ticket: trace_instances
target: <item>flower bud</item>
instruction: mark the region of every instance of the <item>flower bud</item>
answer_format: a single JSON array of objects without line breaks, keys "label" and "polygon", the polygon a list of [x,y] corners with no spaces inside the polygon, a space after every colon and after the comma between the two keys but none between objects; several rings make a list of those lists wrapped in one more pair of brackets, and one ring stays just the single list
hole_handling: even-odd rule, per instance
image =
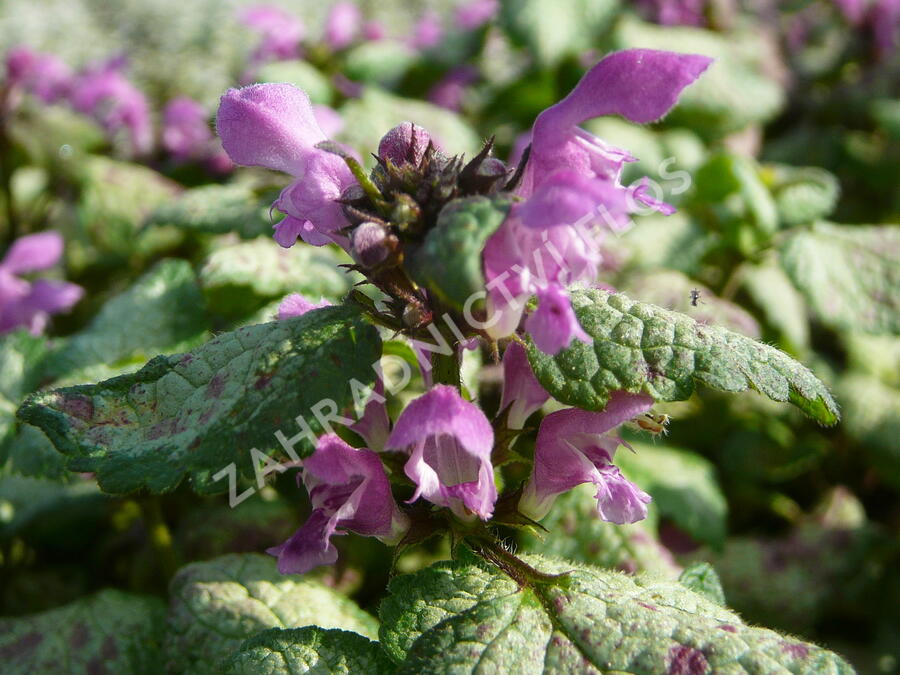
[{"label": "flower bud", "polygon": [[361,224],[354,229],[351,237],[352,253],[354,260],[363,267],[369,269],[377,267],[384,262],[395,249],[397,244],[397,239],[387,231],[385,227],[377,223],[369,221]]},{"label": "flower bud", "polygon": [[380,141],[378,151],[379,157],[383,160],[387,160],[398,166],[405,164],[411,164],[417,166],[421,163],[427,149],[432,140],[430,135],[425,129],[410,122],[404,122],[389,131]]}]

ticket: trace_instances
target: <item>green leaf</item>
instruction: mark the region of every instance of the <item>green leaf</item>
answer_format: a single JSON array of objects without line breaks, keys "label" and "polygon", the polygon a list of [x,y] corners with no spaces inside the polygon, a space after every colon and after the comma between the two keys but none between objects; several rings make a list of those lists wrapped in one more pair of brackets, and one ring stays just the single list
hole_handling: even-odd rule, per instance
[{"label": "green leaf", "polygon": [[15,675],[39,672],[119,672],[151,675],[162,670],[160,648],[164,624],[164,605],[159,599],[140,596],[115,590],[106,590],[62,607],[30,616],[0,619],[0,651],[5,675]]},{"label": "green leaf", "polygon": [[290,60],[286,61],[278,61],[262,65],[254,77],[254,82],[265,83],[290,83],[301,89],[307,93],[312,103],[330,105],[334,97],[334,90],[327,77],[307,61],[301,60]]},{"label": "green leaf", "polygon": [[48,350],[47,339],[40,336],[34,336],[22,329],[0,336],[0,466],[5,458],[4,447],[6,440],[14,435],[16,426],[15,411],[25,395],[36,389],[39,383],[43,362]]},{"label": "green leaf", "polygon": [[421,246],[414,254],[411,261],[411,268],[415,281],[438,294],[441,299],[461,311],[468,299],[474,294],[483,291],[485,284],[482,261],[482,254],[486,240],[501,226],[511,206],[511,200],[506,196],[492,198],[477,196],[452,201],[443,208],[438,217],[437,225],[428,232]]},{"label": "green leaf", "polygon": [[356,148],[377,148],[380,140],[387,131],[404,121],[409,121],[426,129],[449,154],[465,153],[473,157],[482,145],[479,135],[455,113],[423,101],[398,97],[374,86],[365,88],[361,97],[347,102],[340,110],[345,123],[339,139]]},{"label": "green leaf", "polygon": [[809,370],[776,349],[719,327],[700,324],[687,316],[596,289],[571,292],[572,305],[583,328],[594,339],[592,344],[575,341],[555,356],[546,355],[529,343],[529,359],[537,377],[550,394],[561,402],[588,410],[602,410],[613,391],[644,392],[662,401],[685,400],[693,392],[695,380],[721,391],[736,392],[753,389],[776,401],[789,401],[822,424],[834,424],[838,418],[837,406],[827,389]]},{"label": "green leaf", "polygon": [[761,123],[772,119],[782,108],[785,96],[781,86],[766,74],[765,51],[759,48],[759,35],[754,31],[731,31],[726,35],[711,31],[688,27],[659,26],[642,22],[632,17],[625,17],[617,24],[612,37],[612,49],[621,49],[637,47],[707,55],[716,60],[698,80],[686,89],[667,119],[674,126],[685,126],[708,138],[718,138],[756,123]]},{"label": "green leaf", "polygon": [[82,544],[87,521],[86,512],[103,508],[110,503],[110,499],[101,493],[93,481],[81,480],[65,484],[54,481],[16,475],[12,476],[0,476],[0,539],[8,539],[17,535],[27,539],[41,534],[42,527],[52,532],[54,536],[49,537],[55,546],[64,545],[65,538],[75,536]]},{"label": "green leaf", "polygon": [[87,327],[67,341],[49,357],[45,373],[54,378],[99,364],[114,365],[120,362],[144,361],[159,352],[184,349],[197,344],[208,328],[205,316],[205,302],[190,264],[186,260],[163,260],[136,281],[129,289],[108,301]]},{"label": "green leaf", "polygon": [[378,629],[378,622],[348,599],[320,583],[305,577],[279,574],[274,557],[255,554],[223,556],[207,562],[193,563],[181,569],[172,580],[170,590],[169,630],[164,647],[165,653],[177,672],[189,672],[195,675],[219,672],[219,664],[238,649],[243,641],[269,628],[295,628],[311,625],[349,630],[374,638]]},{"label": "green leaf", "polygon": [[590,485],[583,485],[560,495],[541,524],[547,530],[541,538],[534,535],[523,535],[521,545],[523,551],[596,565],[600,567],[631,572],[649,572],[675,579],[681,570],[667,549],[661,545],[656,536],[656,509],[651,506],[648,519],[632,524],[621,526],[601,520],[597,512],[596,489]]},{"label": "green leaf", "polygon": [[91,156],[80,159],[78,181],[81,191],[75,214],[79,231],[77,237],[67,238],[67,256],[73,266],[77,269],[96,262],[105,254],[112,254],[116,259],[138,254],[144,256],[177,243],[180,234],[161,230],[139,232],[141,225],[154,209],[176,196],[180,189],[176,184],[149,168],[104,157]]},{"label": "green leaf", "polygon": [[264,235],[271,235],[272,225],[268,212],[270,205],[262,202],[249,185],[236,183],[223,185],[207,185],[187,190],[176,199],[162,204],[151,213],[145,221],[145,227],[172,225],[184,230],[201,233],[220,234],[234,232],[244,239],[251,239]]},{"label": "green leaf", "polygon": [[794,354],[803,354],[809,348],[809,326],[806,303],[777,261],[770,256],[758,264],[745,263],[740,273],[741,283],[755,303],[762,311],[767,323],[779,332],[782,345]]},{"label": "green leaf", "polygon": [[526,560],[544,574],[562,574],[555,578],[523,578],[520,584],[493,568],[465,562],[438,564],[416,573],[395,578],[389,586],[390,595],[381,606],[381,645],[400,666],[399,673],[490,672],[540,673],[545,672],[728,672],[853,673],[852,668],[836,655],[817,646],[744,624],[738,615],[677,583],[644,576],[632,577],[587,566],[531,557]]},{"label": "green leaf", "polygon": [[389,87],[395,86],[419,58],[418,52],[400,41],[388,40],[365,42],[346,52],[343,73],[352,80],[365,83],[374,83]]},{"label": "green leaf", "polygon": [[683,571],[678,580],[684,586],[706,597],[714,603],[724,607],[726,603],[725,597],[721,582],[713,567],[707,562],[699,562],[691,565]]},{"label": "green leaf", "polygon": [[542,67],[552,67],[565,57],[579,54],[594,44],[594,38],[612,21],[619,6],[618,0],[558,0],[552,3],[547,3],[540,0],[507,0],[501,4],[499,19],[501,25],[517,43],[525,46]]},{"label": "green leaf", "polygon": [[840,187],[835,176],[824,169],[816,167],[797,167],[775,164],[766,166],[762,169],[773,192],[779,217],[783,225],[790,226],[815,222],[829,216],[837,204],[840,191]]},{"label": "green leaf", "polygon": [[667,517],[697,541],[714,545],[723,544],[727,533],[727,502],[717,483],[714,466],[702,456],[682,449],[647,443],[632,442],[635,453],[623,452],[616,454],[616,459],[626,476],[651,495],[661,515]]},{"label": "green leaf", "polygon": [[68,476],[65,457],[56,451],[53,445],[42,431],[28,424],[19,424],[15,434],[8,438],[3,449],[7,455],[7,468],[10,473],[18,475],[64,481]]},{"label": "green leaf", "polygon": [[335,248],[298,244],[289,249],[284,249],[268,236],[220,248],[212,253],[200,270],[200,279],[211,308],[227,315],[238,315],[260,304],[259,299],[279,298],[291,292],[299,292],[316,302],[321,297],[335,301],[344,296],[358,277],[341,269],[337,265],[353,262]]},{"label": "green leaf", "polygon": [[327,630],[312,626],[290,630],[274,629],[266,631],[245,642],[227,664],[224,672],[229,675],[300,675],[308,673],[327,673],[337,675],[374,675],[391,673],[396,670],[377,643],[355,633],[335,629]]},{"label": "green leaf", "polygon": [[900,267],[896,264],[900,251],[900,232],[894,226],[845,226],[819,222],[809,229],[797,230],[781,248],[782,264],[790,277],[806,298],[817,319],[827,326],[880,334],[900,334]]},{"label": "green leaf", "polygon": [[778,227],[778,213],[774,199],[760,176],[760,169],[752,159],[732,153],[721,153],[712,156],[696,173],[695,201],[702,205],[712,204],[716,218],[730,230],[735,230],[741,223],[748,222],[763,236],[772,234]]},{"label": "green leaf", "polygon": [[878,379],[868,375],[851,372],[838,380],[836,390],[844,403],[844,428],[847,434],[864,446],[870,462],[884,481],[900,491],[900,393],[896,387],[887,385]]},{"label": "green leaf", "polygon": [[696,272],[700,266],[700,261],[716,242],[716,237],[711,235],[699,224],[694,220],[689,220],[681,211],[670,216],[658,214],[637,217],[637,225],[625,232],[619,237],[609,239],[608,250],[612,256],[618,256],[627,260],[630,267],[643,268],[666,268],[680,271],[689,275]]},{"label": "green leaf", "polygon": [[[327,307],[293,319],[246,327],[222,335],[187,354],[157,357],[137,372],[93,385],[84,385],[37,393],[28,399],[19,411],[20,418],[43,429],[59,451],[69,455],[70,470],[95,472],[103,490],[112,493],[126,493],[145,487],[154,492],[172,491],[187,474],[198,492],[222,491],[229,487],[222,472],[233,462],[246,475],[254,469],[253,447],[267,453],[280,447],[273,434],[282,429],[288,438],[298,432],[294,417],[303,416],[314,432],[323,429],[313,413],[313,406],[330,398],[341,410],[353,404],[352,378],[369,387],[374,383],[373,365],[381,355],[378,332],[349,307]],[[307,439],[299,445],[301,453],[312,451]]]}]

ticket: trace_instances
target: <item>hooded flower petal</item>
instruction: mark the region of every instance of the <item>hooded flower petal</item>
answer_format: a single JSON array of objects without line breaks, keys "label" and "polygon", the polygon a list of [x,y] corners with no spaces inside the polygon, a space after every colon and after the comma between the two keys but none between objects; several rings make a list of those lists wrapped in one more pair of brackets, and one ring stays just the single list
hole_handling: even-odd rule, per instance
[{"label": "hooded flower petal", "polygon": [[503,372],[504,376],[500,410],[507,410],[507,426],[511,429],[522,429],[529,416],[537,410],[549,399],[549,395],[540,384],[535,376],[528,360],[526,350],[520,343],[513,341],[507,347],[503,357]]},{"label": "hooded flower petal", "polygon": [[624,478],[612,462],[619,440],[608,435],[614,428],[651,408],[654,399],[646,395],[614,392],[604,411],[597,413],[571,408],[547,415],[542,422],[536,442],[533,472],[526,486],[519,506],[522,513],[534,519],[540,519],[548,512],[556,496],[580,484],[590,482],[597,486],[598,511],[603,519],[618,523],[634,522],[646,516],[646,505],[651,498]]},{"label": "hooded flower petal", "polygon": [[279,305],[277,319],[282,320],[295,317],[300,316],[312,310],[333,305],[328,300],[322,299],[318,302],[313,302],[297,292],[285,297]]},{"label": "hooded flower petal", "polygon": [[62,237],[56,232],[48,231],[20,237],[14,242],[0,263],[0,267],[12,274],[22,274],[46,269],[56,264],[62,256],[64,243]]},{"label": "hooded flower petal", "polygon": [[568,296],[559,285],[553,284],[538,291],[538,308],[526,320],[525,327],[539,349],[546,354],[554,355],[568,346],[573,338],[589,344],[593,339],[582,329],[573,310]]},{"label": "hooded flower petal", "polygon": [[587,73],[565,99],[543,111],[534,123],[531,155],[519,192],[527,195],[547,177],[559,169],[568,168],[603,177],[617,176],[622,163],[632,159],[628,154],[577,128],[578,124],[598,116],[617,114],[637,123],[649,123],[665,115],[675,103],[682,90],[696,79],[712,63],[709,57],[644,49],[630,49],[611,54],[602,60]]},{"label": "hooded flower petal", "polygon": [[286,543],[268,550],[270,554],[277,556],[279,569],[283,573],[304,573],[319,565],[334,563],[338,554],[330,541],[331,537],[346,530],[396,543],[408,527],[408,521],[393,499],[388,479],[378,456],[370,450],[352,448],[333,433],[320,437],[315,453],[303,462],[303,481],[308,491],[313,510],[307,521]]},{"label": "hooded flower petal", "polygon": [[307,93],[289,84],[258,84],[238,89],[231,89],[222,96],[216,120],[216,128],[226,151],[235,163],[248,166],[261,166],[295,175],[302,171],[308,155],[314,150],[314,146],[327,138],[317,122]]},{"label": "hooded flower petal", "polygon": [[439,14],[433,11],[426,11],[416,22],[413,28],[410,43],[415,49],[428,49],[438,45],[443,37],[444,32],[442,22]]},{"label": "hooded flower petal", "polygon": [[72,83],[71,103],[75,109],[92,117],[105,128],[108,134],[115,135],[124,130],[129,134],[133,152],[137,154],[144,154],[151,150],[153,142],[153,133],[150,117],[149,105],[146,98],[118,69],[123,64],[112,62],[89,69]]},{"label": "hooded flower petal", "polygon": [[497,494],[490,457],[493,444],[493,431],[488,420],[477,406],[464,400],[455,388],[445,385],[437,385],[427,393],[411,402],[402,413],[388,439],[386,449],[402,450],[411,453],[404,472],[416,485],[416,491],[410,502],[421,496],[439,506],[450,507],[460,518],[471,518],[473,514],[484,520],[491,518]]},{"label": "hooded flower petal", "polygon": [[295,59],[298,54],[298,47],[305,34],[305,27],[298,17],[274,6],[266,5],[256,5],[243,10],[238,16],[244,25],[260,34],[261,38],[260,43],[254,51],[252,58],[253,62],[259,64],[275,60]]}]

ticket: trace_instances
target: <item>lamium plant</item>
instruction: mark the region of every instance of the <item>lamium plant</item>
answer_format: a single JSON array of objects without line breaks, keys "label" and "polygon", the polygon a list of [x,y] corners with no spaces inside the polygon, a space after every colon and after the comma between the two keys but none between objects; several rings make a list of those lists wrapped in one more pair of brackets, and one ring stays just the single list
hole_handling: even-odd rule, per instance
[{"label": "lamium plant", "polygon": [[[215,129],[234,165],[260,167],[291,177],[271,206],[276,243],[344,249],[339,265],[355,284],[340,303],[294,293],[281,302],[275,321],[237,328],[181,354],[156,357],[138,371],[101,382],[41,391],[27,399],[17,416],[43,430],[74,471],[92,472],[107,493],[168,492],[187,479],[200,494],[228,491],[235,506],[278,474],[293,471],[311,506],[306,522],[285,541],[268,542],[281,574],[309,576],[338,561],[337,535],[355,533],[394,546],[393,565],[435,537],[446,537],[452,559],[392,579],[381,607],[377,644],[354,632],[308,628],[264,632],[227,657],[231,672],[251,672],[274,653],[337,654],[363,672],[850,672],[840,657],[822,648],[749,625],[722,604],[716,582],[654,580],[512,550],[507,541],[518,530],[538,538],[555,534],[541,522],[570,503],[564,496],[585,484],[593,492],[596,517],[619,527],[645,520],[655,489],[625,475],[616,461],[631,449],[623,430],[648,440],[665,433],[669,418],[657,406],[690,397],[698,383],[725,392],[752,391],[796,407],[826,426],[838,421],[838,409],[828,390],[805,367],[763,342],[618,293],[601,274],[609,244],[640,222],[636,214],[675,214],[649,179],[624,184],[623,169],[635,156],[579,126],[596,117],[616,115],[641,125],[661,119],[712,63],[706,56],[629,48],[608,55],[593,66],[567,96],[538,115],[522,158],[510,165],[495,156],[492,138],[471,158],[455,152],[451,137],[438,140],[423,126],[398,120],[375,148],[348,148],[323,132],[308,94],[291,84],[254,84],[223,93]],[[212,143],[192,121],[203,116],[189,101],[171,111],[171,152],[189,156]],[[258,63],[296,53],[302,26],[278,43],[269,38],[271,14],[256,12],[243,17],[265,35],[253,58]],[[499,405],[478,396],[465,365],[483,353],[502,382]],[[385,362],[403,352],[420,370],[421,390],[402,393]],[[339,20],[328,20],[327,41],[336,50],[356,39]],[[472,3],[473,22],[496,11],[496,3]]]}]

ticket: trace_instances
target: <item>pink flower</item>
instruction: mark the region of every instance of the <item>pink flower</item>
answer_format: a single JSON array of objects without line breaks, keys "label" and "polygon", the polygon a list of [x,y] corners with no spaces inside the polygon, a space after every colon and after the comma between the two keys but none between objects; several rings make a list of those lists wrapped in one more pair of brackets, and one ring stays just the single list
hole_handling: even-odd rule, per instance
[{"label": "pink flower", "polygon": [[621,524],[636,522],[646,517],[646,505],[652,498],[626,479],[612,462],[616,450],[622,440],[608,434],[616,427],[651,408],[654,400],[647,395],[614,392],[604,411],[598,413],[572,408],[553,413],[544,418],[537,436],[532,474],[525,487],[519,506],[520,511],[525,515],[536,520],[543,518],[551,507],[556,496],[583,483],[593,483],[597,488],[598,513],[603,520]]},{"label": "pink flower", "polygon": [[618,113],[635,122],[644,123],[658,119],[672,107],[681,91],[701,74],[711,61],[707,57],[638,49],[612,53],[592,68],[566,98],[542,112],[533,125],[531,149],[522,179],[515,191],[527,201],[515,206],[500,229],[489,239],[483,254],[488,293],[489,334],[497,340],[516,331],[528,297],[538,294],[538,310],[530,316],[525,326],[541,349],[553,355],[575,339],[590,340],[578,324],[563,289],[574,282],[593,282],[601,259],[600,249],[605,231],[621,231],[629,222],[628,215],[639,203],[669,214],[674,209],[649,195],[646,183],[629,189],[619,183],[623,164],[634,159],[628,152],[614,147],[576,126],[595,116]]},{"label": "pink flower", "polygon": [[488,420],[477,406],[464,400],[455,388],[445,385],[437,385],[428,392],[411,402],[399,417],[387,441],[386,448],[408,452],[410,457],[405,466],[405,474],[416,484],[416,490],[410,502],[422,497],[439,506],[448,507],[460,518],[471,519],[474,515],[486,521],[491,517],[497,496],[490,455],[493,447],[493,431]]},{"label": "pink flower", "polygon": [[327,16],[325,26],[325,42],[332,50],[337,51],[347,48],[358,38],[362,25],[362,13],[354,2],[341,1],[333,5]]},{"label": "pink flower", "polygon": [[388,543],[399,543],[409,526],[408,519],[399,509],[391,493],[390,485],[378,455],[369,449],[354,449],[333,433],[320,437],[314,454],[303,461],[302,480],[308,492],[313,510],[305,524],[287,542],[266,551],[278,558],[278,569],[283,574],[302,574],[320,565],[331,564],[337,560],[337,551],[331,542],[331,537],[349,530],[367,536],[374,536]]},{"label": "pink flower", "polygon": [[327,138],[318,123],[308,97],[303,91],[289,84],[260,84],[227,91],[221,100],[216,123],[218,132],[227,153],[235,163],[248,166],[261,166],[291,174],[296,180],[283,190],[273,206],[284,212],[287,216],[275,226],[275,239],[282,246],[291,247],[298,237],[315,246],[335,242],[347,248],[348,239],[339,232],[349,225],[340,206],[336,201],[344,190],[355,182],[352,174],[341,157],[314,147]]},{"label": "pink flower", "polygon": [[275,6],[265,5],[258,5],[247,8],[240,12],[239,19],[246,26],[252,29],[260,35],[260,41],[250,60],[255,64],[261,64],[273,61],[295,59],[299,53],[299,45],[305,34],[305,26],[298,17]]},{"label": "pink flower", "polygon": [[436,46],[441,42],[444,32],[441,19],[439,14],[433,11],[426,11],[417,21],[413,28],[410,44],[413,48],[421,50],[429,49]]},{"label": "pink flower", "polygon": [[478,73],[475,68],[468,66],[460,66],[450,70],[445,77],[436,84],[428,93],[428,100],[435,104],[453,111],[459,111],[462,106],[467,87],[478,80]]},{"label": "pink flower", "polygon": [[53,103],[68,96],[74,75],[69,67],[52,54],[35,52],[25,46],[17,46],[7,51],[6,64],[8,81],[12,84],[20,86],[46,103]]},{"label": "pink flower", "polygon": [[479,28],[489,21],[492,20],[499,10],[500,5],[498,0],[471,0],[455,10],[455,17],[456,23],[462,30],[474,30]]},{"label": "pink flower", "polygon": [[277,319],[283,320],[300,316],[310,311],[333,305],[328,300],[322,299],[318,302],[312,302],[304,296],[298,293],[292,293],[285,297],[279,305]]},{"label": "pink flower", "polygon": [[22,326],[37,336],[43,331],[51,315],[69,310],[83,296],[83,289],[75,284],[50,280],[27,281],[18,275],[47,269],[56,264],[63,253],[63,238],[57,232],[44,232],[22,237],[15,241],[0,263],[0,334]]},{"label": "pink flower", "polygon": [[202,158],[208,155],[214,140],[214,135],[208,123],[208,116],[202,105],[188,97],[180,97],[170,101],[164,109],[163,118],[162,143],[164,148],[176,158],[182,160]]},{"label": "pink flower", "polygon": [[503,356],[503,384],[500,410],[507,410],[507,426],[511,429],[522,429],[527,419],[549,399],[549,395],[537,380],[528,361],[525,349],[517,342],[511,342],[507,347]]},{"label": "pink flower", "polygon": [[76,110],[92,117],[105,128],[108,134],[114,137],[124,131],[129,135],[132,151],[136,155],[146,154],[152,149],[153,137],[149,107],[145,97],[117,68],[117,63],[90,69],[76,79],[72,86],[71,103]]},{"label": "pink flower", "polygon": [[380,159],[389,161],[398,166],[405,164],[419,165],[422,160],[429,145],[433,141],[427,130],[410,122],[403,122],[386,133],[379,142],[378,155]]}]

